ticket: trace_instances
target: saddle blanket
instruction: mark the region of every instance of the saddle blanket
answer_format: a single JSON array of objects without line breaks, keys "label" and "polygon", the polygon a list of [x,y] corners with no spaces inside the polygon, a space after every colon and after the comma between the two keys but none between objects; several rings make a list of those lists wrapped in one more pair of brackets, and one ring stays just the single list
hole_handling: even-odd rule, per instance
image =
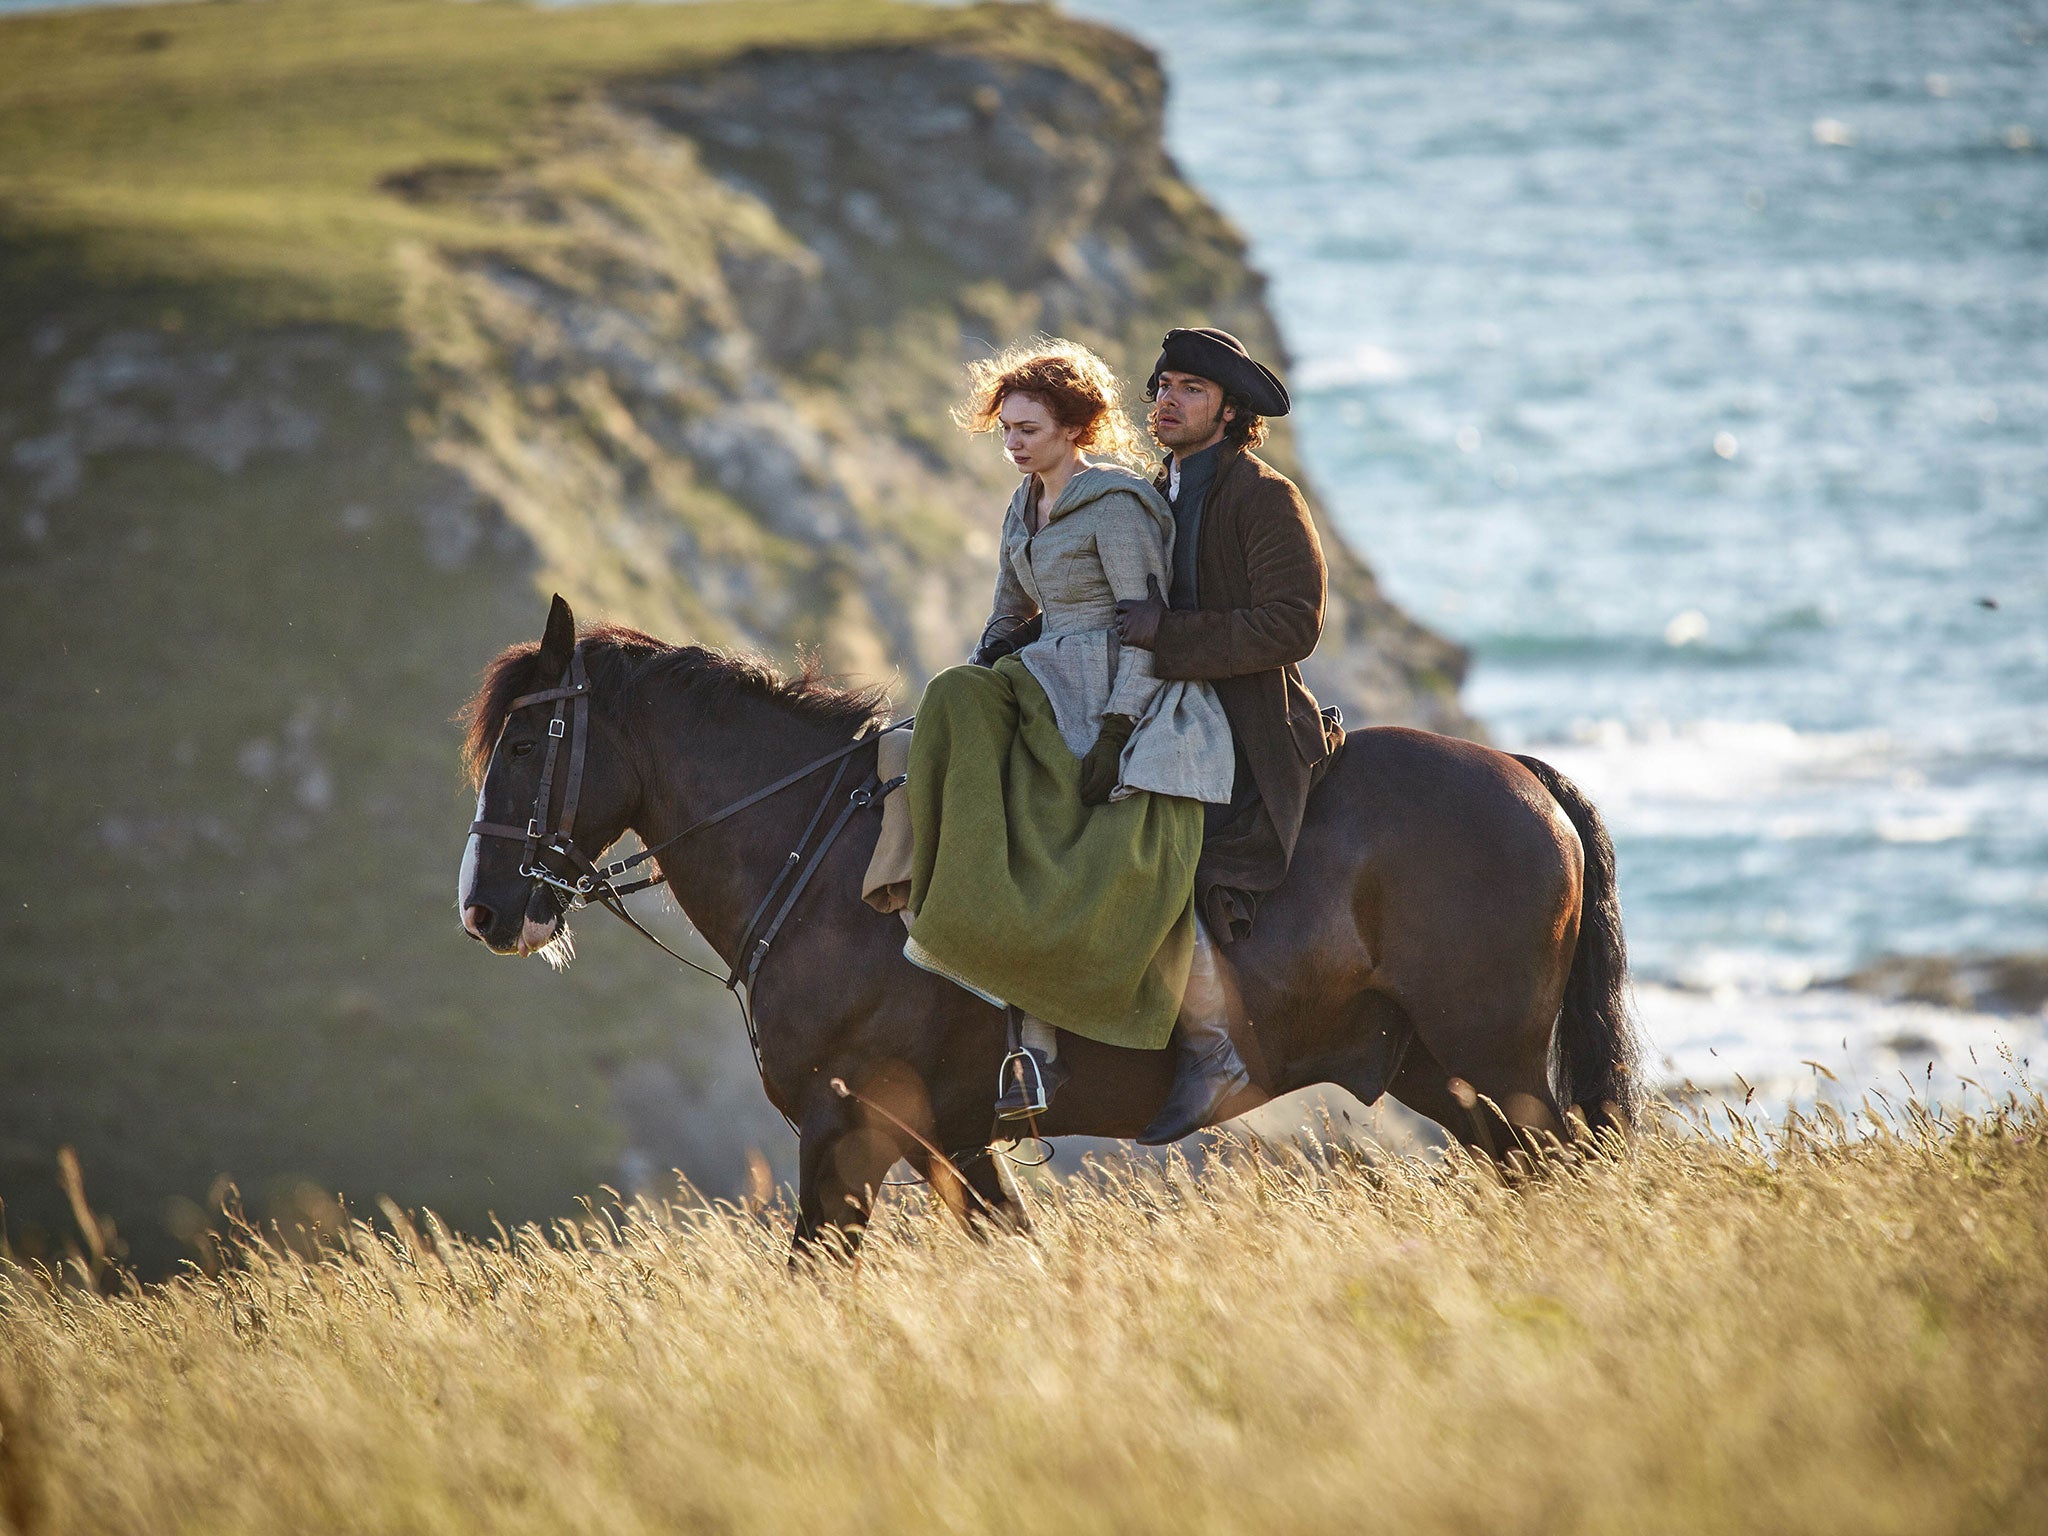
[{"label": "saddle blanket", "polygon": [[[881,811],[881,832],[861,886],[862,900],[880,913],[902,913],[906,927],[910,920],[908,906],[912,880],[913,838],[909,799],[900,786],[883,800]],[[907,773],[914,726],[882,736],[878,742],[877,776],[883,783]]]}]

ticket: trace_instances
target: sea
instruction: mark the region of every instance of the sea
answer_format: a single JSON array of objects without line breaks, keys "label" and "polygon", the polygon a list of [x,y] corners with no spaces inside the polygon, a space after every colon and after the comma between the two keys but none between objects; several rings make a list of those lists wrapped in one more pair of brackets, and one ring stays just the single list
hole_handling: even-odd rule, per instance
[{"label": "sea", "polygon": [[2048,5],[1976,0],[1068,0],[1068,9],[1142,37],[1166,65],[1170,151],[1246,235],[1289,350],[1300,458],[1335,522],[1409,612],[1472,649],[1466,702],[1499,744],[1549,758],[1594,796],[1614,834],[1641,1015],[1664,1083],[1760,1094],[1760,1101],[1962,1092],[2044,1066],[2044,1017],[1893,1004],[1828,984],[1881,957],[2048,952]]}]

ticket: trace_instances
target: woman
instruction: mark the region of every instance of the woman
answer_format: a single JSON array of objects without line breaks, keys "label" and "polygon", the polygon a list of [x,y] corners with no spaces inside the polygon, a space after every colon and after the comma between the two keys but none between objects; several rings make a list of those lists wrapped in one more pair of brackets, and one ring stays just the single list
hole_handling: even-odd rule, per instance
[{"label": "woman", "polygon": [[1234,763],[1228,724],[1208,684],[1159,681],[1149,652],[1115,642],[1115,602],[1154,593],[1170,572],[1173,514],[1149,481],[1111,458],[1140,456],[1110,369],[1087,348],[1054,340],[977,365],[960,421],[970,432],[1001,432],[1005,455],[1023,476],[1003,524],[991,634],[1012,625],[1027,642],[1008,655],[986,641],[976,664],[947,670],[931,682],[919,707],[908,772],[914,846],[908,958],[1022,1014],[1021,1047],[1006,1062],[998,1115],[1015,1119],[1042,1112],[1067,1072],[1058,1063],[1058,1028],[1119,1046],[1159,1049],[1168,1043],[1194,956],[1193,876],[1203,837],[1202,801],[1228,802]]}]

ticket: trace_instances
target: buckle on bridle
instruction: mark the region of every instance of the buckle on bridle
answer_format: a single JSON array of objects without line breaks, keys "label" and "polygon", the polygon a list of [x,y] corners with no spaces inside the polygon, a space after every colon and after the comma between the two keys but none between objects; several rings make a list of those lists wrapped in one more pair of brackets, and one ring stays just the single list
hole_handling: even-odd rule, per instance
[{"label": "buckle on bridle", "polygon": [[566,722],[562,717],[556,716],[549,721],[547,733],[550,737],[559,739],[564,737],[566,733]]}]

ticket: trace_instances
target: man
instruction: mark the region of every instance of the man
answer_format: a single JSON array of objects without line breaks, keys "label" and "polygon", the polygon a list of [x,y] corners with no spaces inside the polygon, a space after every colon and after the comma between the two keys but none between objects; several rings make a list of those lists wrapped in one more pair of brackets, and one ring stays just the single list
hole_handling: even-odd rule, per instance
[{"label": "man", "polygon": [[1170,455],[1158,478],[1177,519],[1170,592],[1116,605],[1121,642],[1151,650],[1159,678],[1209,680],[1219,695],[1235,739],[1238,772],[1230,804],[1211,807],[1195,883],[1199,930],[1195,971],[1177,1034],[1177,1079],[1164,1107],[1139,1140],[1161,1145],[1225,1117],[1249,1084],[1249,1074],[1229,1037],[1210,935],[1226,943],[1250,932],[1261,896],[1277,887],[1288,870],[1310,789],[1328,765],[1324,721],[1297,668],[1321,637],[1327,569],[1313,523],[1298,487],[1251,452],[1265,441],[1265,418],[1287,414],[1291,404],[1283,383],[1227,332],[1205,327],[1169,330],[1146,389],[1153,437]]}]

